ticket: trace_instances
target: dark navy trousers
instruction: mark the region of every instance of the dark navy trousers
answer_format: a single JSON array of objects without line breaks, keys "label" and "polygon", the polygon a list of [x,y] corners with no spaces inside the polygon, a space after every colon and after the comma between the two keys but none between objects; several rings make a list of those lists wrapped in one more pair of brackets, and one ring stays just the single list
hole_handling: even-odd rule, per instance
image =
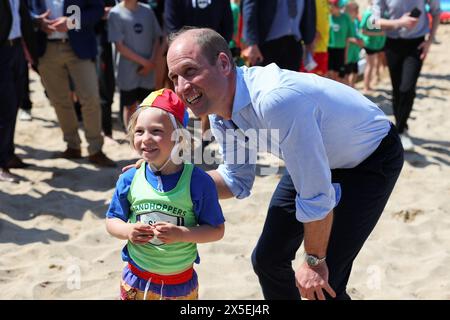
[{"label": "dark navy trousers", "polygon": [[[339,183],[342,191],[341,199],[334,209],[334,218],[327,251],[327,257],[326,261],[329,269],[329,282],[337,295],[336,299],[350,299],[346,289],[354,260],[379,219],[383,211],[403,166],[403,149],[396,128],[392,125],[390,132],[382,141],[377,149],[365,160],[356,167],[349,169],[332,169],[332,183]],[[259,280],[265,299],[300,299],[299,291],[295,283],[295,273],[292,266],[292,262],[303,240],[304,231],[303,224],[296,219],[295,197],[297,193],[290,176],[286,174],[281,179],[274,193],[270,203],[268,213],[262,233],[252,255],[252,263]],[[330,298],[325,291],[326,297]]]},{"label": "dark navy trousers", "polygon": [[26,81],[27,66],[21,42],[16,40],[13,45],[8,42],[0,46],[0,167],[5,169],[7,162],[14,156],[14,135],[16,119],[18,108],[22,101],[24,88]]},{"label": "dark navy trousers", "polygon": [[407,121],[413,108],[414,101],[416,94],[416,85],[423,63],[420,57],[422,50],[417,47],[424,41],[424,37],[414,39],[387,39],[385,47],[385,53],[389,70],[393,90],[392,93],[392,104],[397,126],[399,133],[403,133],[405,129],[408,129]]}]

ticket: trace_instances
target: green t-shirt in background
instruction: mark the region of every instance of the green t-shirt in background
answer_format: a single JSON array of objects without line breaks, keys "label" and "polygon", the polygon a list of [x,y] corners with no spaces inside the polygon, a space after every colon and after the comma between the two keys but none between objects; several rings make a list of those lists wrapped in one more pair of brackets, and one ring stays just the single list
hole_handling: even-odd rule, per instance
[{"label": "green t-shirt in background", "polygon": [[338,49],[345,49],[347,42],[348,37],[354,37],[354,29],[353,24],[350,17],[347,13],[342,13],[338,16],[330,15],[329,19],[330,23],[330,33],[328,47]]},{"label": "green t-shirt in background", "polygon": [[239,21],[240,10],[239,5],[233,2],[230,3],[233,19],[233,38],[229,43],[229,47],[231,48],[235,48],[236,46],[236,44],[234,40],[234,37],[236,37],[238,33],[238,29]]},{"label": "green t-shirt in background", "polygon": [[[357,44],[353,43],[349,43],[349,47],[347,53],[347,63],[355,63],[359,61],[359,56],[361,48]],[[352,23],[353,23],[354,29],[354,37],[357,39],[361,39],[361,36],[359,32],[359,21],[358,19],[354,19]]]},{"label": "green t-shirt in background", "polygon": [[[371,17],[372,13],[370,9],[366,9],[366,10],[363,14],[363,16],[360,24],[361,34],[361,36],[364,42],[364,47],[369,49],[372,50],[379,50],[383,48],[385,44],[386,38],[386,37],[381,30],[378,30],[373,28],[369,28],[369,22],[370,22],[369,18]],[[363,29],[364,30],[372,32],[378,32],[381,34],[378,36],[366,35],[362,33]]]}]

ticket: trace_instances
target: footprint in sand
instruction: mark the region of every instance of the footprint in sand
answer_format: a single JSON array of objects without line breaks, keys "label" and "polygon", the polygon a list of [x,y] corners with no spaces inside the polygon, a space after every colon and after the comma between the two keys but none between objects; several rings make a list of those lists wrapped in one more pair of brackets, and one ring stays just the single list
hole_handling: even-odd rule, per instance
[{"label": "footprint in sand", "polygon": [[401,210],[397,212],[393,213],[394,218],[395,218],[403,220],[403,222],[408,223],[413,222],[416,218],[417,216],[422,214],[424,213],[423,210],[419,209],[408,209],[404,210]]}]

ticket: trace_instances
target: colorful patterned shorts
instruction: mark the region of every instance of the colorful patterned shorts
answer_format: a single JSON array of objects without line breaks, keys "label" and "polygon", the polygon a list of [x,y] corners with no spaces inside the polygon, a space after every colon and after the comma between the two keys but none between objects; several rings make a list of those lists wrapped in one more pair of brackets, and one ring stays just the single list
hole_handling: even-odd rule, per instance
[{"label": "colorful patterned shorts", "polygon": [[191,279],[186,282],[174,285],[160,284],[153,283],[144,279],[140,278],[132,272],[128,266],[126,266],[123,271],[120,289],[120,300],[144,300],[144,296],[146,295],[146,300],[198,300],[198,278],[195,270]]}]

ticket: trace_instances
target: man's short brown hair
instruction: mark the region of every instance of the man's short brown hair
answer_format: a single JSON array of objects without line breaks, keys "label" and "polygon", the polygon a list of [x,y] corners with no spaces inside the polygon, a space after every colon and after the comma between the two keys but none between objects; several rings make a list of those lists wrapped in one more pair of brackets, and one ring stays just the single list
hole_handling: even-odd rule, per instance
[{"label": "man's short brown hair", "polygon": [[169,40],[168,44],[169,48],[173,42],[180,36],[185,33],[192,30],[197,31],[193,34],[193,38],[200,47],[202,53],[207,59],[210,64],[213,65],[216,63],[218,55],[222,52],[227,55],[233,67],[235,66],[232,54],[226,41],[221,35],[212,29],[206,28],[200,28],[189,26],[185,26],[178,31],[170,34],[168,38]]}]

